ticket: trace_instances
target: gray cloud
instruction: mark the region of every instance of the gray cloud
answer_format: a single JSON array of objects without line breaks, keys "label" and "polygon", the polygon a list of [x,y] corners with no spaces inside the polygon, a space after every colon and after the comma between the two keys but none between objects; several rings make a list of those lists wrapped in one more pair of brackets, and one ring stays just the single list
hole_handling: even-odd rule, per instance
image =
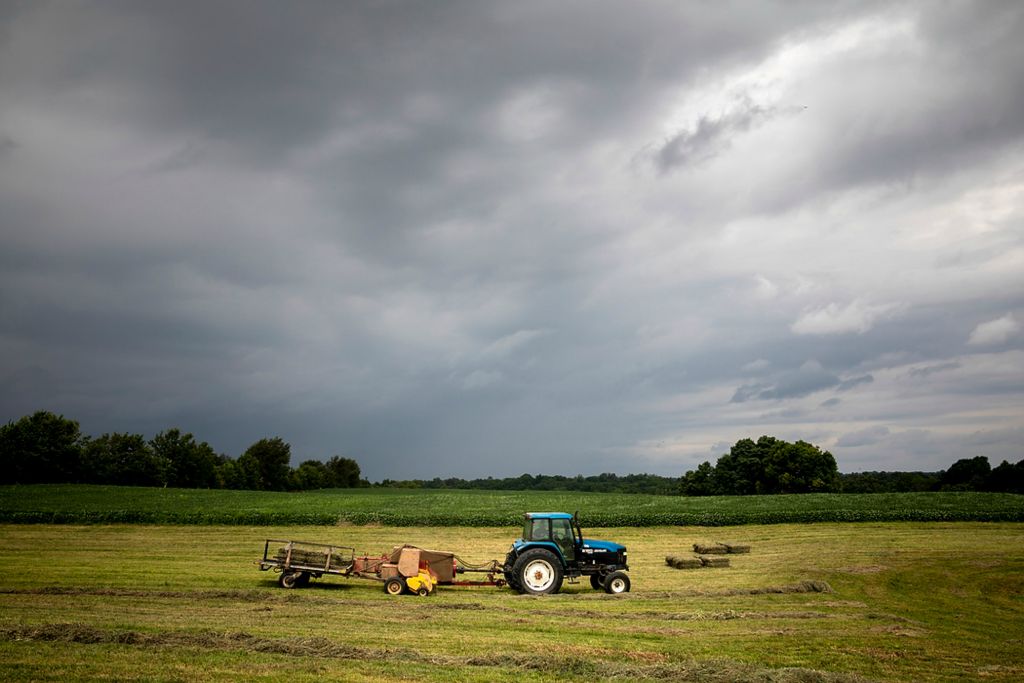
[{"label": "gray cloud", "polygon": [[838,391],[848,391],[858,386],[872,383],[874,380],[873,375],[867,374],[848,379],[843,381],[836,387]]},{"label": "gray cloud", "polygon": [[76,418],[91,432],[184,428],[232,455],[266,434],[290,440],[297,461],[342,453],[358,459],[371,478],[601,471],[677,473],[736,439],[768,433],[834,446],[876,419],[892,431],[883,439],[838,453],[842,469],[874,468],[887,456],[916,469],[939,466],[976,433],[992,437],[979,447],[997,457],[1019,442],[1023,339],[998,320],[1024,321],[1020,259],[1024,246],[1016,169],[1023,133],[1021,10],[1017,3],[718,3],[711,7],[655,3],[371,4],[225,2],[15,3],[0,7],[0,353],[0,422],[46,407]]},{"label": "gray cloud", "polygon": [[890,434],[890,430],[884,426],[869,427],[853,432],[845,434],[836,441],[836,446],[842,448],[848,448],[861,447],[876,444],[883,440]]},{"label": "gray cloud", "polygon": [[[763,107],[749,101],[742,101],[737,109],[714,117],[708,116],[700,116],[693,130],[684,130],[677,133],[663,144],[655,153],[654,160],[656,167],[662,172],[667,172],[679,167],[693,165],[710,159],[728,146],[730,137],[747,131],[782,113],[781,109],[774,107]],[[800,109],[789,109],[787,113],[796,113]]]},{"label": "gray cloud", "polygon": [[963,366],[957,360],[952,362],[940,363],[919,367],[911,368],[908,373],[911,377],[922,378],[926,378],[934,374],[957,369]]}]

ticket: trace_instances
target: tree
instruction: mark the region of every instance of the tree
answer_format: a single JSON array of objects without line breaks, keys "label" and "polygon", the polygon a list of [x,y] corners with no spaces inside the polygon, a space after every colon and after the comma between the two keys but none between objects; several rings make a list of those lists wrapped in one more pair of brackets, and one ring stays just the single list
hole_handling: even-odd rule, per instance
[{"label": "tree", "polygon": [[717,461],[712,478],[712,493],[723,495],[746,495],[764,493],[765,459],[777,441],[774,437],[762,436],[757,443],[748,438],[737,441],[728,454],[724,455]]},{"label": "tree", "polygon": [[756,443],[750,439],[741,439],[725,454],[720,457],[713,468],[709,462],[702,463],[696,471],[687,472],[681,479],[680,490],[686,495],[737,495],[839,491],[841,485],[836,461],[830,453],[804,441],[792,443],[769,436],[761,436]]},{"label": "tree", "polygon": [[762,487],[765,493],[790,493],[835,492],[841,489],[837,465],[832,454],[804,441],[798,441],[792,444],[782,441],[773,444],[765,459],[765,474]]},{"label": "tree", "polygon": [[291,488],[295,490],[308,490],[328,488],[333,485],[333,478],[330,471],[323,462],[316,460],[309,460],[302,463],[292,472],[291,481]]},{"label": "tree", "polygon": [[244,490],[253,488],[253,485],[247,476],[247,472],[240,466],[237,461],[226,455],[222,454],[218,458],[216,472],[217,484],[219,488],[235,490]]},{"label": "tree", "polygon": [[985,484],[991,473],[991,467],[986,456],[978,456],[973,458],[966,458],[958,460],[947,470],[940,475],[940,485],[942,490],[963,491],[979,491],[984,489]]},{"label": "tree", "polygon": [[1014,493],[1024,493],[1024,459],[1015,464],[1011,464],[1004,460],[1000,465],[992,469],[987,479],[985,489],[988,491]]},{"label": "tree", "polygon": [[712,479],[714,472],[714,468],[709,461],[703,461],[695,471],[689,471],[681,478],[680,485],[680,492],[683,495],[694,496],[701,496],[712,495],[713,491],[712,484]]},{"label": "tree", "polygon": [[327,462],[326,467],[331,475],[331,484],[336,487],[341,488],[355,488],[360,486],[360,478],[361,472],[358,464],[355,460],[335,455]]},{"label": "tree", "polygon": [[51,483],[76,481],[79,475],[82,439],[78,423],[47,411],[38,411],[30,416],[26,416],[0,427],[0,483]]},{"label": "tree", "polygon": [[238,459],[237,463],[245,472],[245,481],[251,482],[250,487],[259,490],[271,490],[282,491],[288,489],[290,470],[289,466],[290,456],[290,445],[278,437],[261,439],[250,446],[242,456]]},{"label": "tree", "polygon": [[157,434],[149,443],[155,457],[162,462],[165,469],[165,481],[168,486],[186,488],[209,488],[218,486],[217,471],[217,458],[212,448],[205,442],[197,443],[191,433],[182,434],[179,429],[175,428]]},{"label": "tree", "polygon": [[83,474],[84,479],[91,483],[119,485],[154,486],[164,484],[164,469],[161,462],[154,455],[143,436],[139,434],[113,433],[103,435],[95,439],[86,439],[82,454]]}]

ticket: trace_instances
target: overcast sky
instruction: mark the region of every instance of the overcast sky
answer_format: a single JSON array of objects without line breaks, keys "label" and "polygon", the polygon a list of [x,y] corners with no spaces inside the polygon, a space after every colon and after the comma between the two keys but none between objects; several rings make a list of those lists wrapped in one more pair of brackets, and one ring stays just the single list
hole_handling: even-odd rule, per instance
[{"label": "overcast sky", "polygon": [[5,2],[0,12],[0,423],[44,408],[78,420],[87,434],[181,428],[233,457],[262,436],[279,436],[292,444],[292,463],[339,454],[356,459],[370,478],[650,472],[675,476],[723,453],[738,439],[766,434],[809,441],[833,452],[842,471],[946,468],[957,458],[1024,459],[1024,2],[1006,2],[344,2]]}]

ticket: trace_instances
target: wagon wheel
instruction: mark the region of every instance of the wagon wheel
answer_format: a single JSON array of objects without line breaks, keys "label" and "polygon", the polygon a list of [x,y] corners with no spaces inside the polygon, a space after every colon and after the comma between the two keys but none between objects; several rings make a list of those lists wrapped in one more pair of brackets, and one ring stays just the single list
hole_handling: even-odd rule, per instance
[{"label": "wagon wheel", "polygon": [[421,587],[417,590],[417,594],[422,597],[424,597],[428,595],[429,594],[429,590],[425,587]]},{"label": "wagon wheel", "polygon": [[301,585],[300,578],[303,572],[283,572],[279,578],[279,585],[284,588],[290,589],[295,588]]},{"label": "wagon wheel", "polygon": [[405,588],[403,579],[392,577],[385,582],[384,589],[388,595],[396,596],[402,594]]}]

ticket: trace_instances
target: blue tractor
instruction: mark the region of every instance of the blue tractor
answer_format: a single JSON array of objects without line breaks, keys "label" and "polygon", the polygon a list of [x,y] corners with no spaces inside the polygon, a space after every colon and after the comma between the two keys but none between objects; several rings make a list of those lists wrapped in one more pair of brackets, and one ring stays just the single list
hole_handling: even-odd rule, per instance
[{"label": "blue tractor", "polygon": [[626,547],[617,543],[583,538],[576,516],[566,513],[526,513],[522,537],[514,541],[503,566],[504,577],[509,586],[523,594],[550,594],[559,592],[564,579],[574,580],[587,575],[593,588],[615,594],[627,592],[630,588]]}]

